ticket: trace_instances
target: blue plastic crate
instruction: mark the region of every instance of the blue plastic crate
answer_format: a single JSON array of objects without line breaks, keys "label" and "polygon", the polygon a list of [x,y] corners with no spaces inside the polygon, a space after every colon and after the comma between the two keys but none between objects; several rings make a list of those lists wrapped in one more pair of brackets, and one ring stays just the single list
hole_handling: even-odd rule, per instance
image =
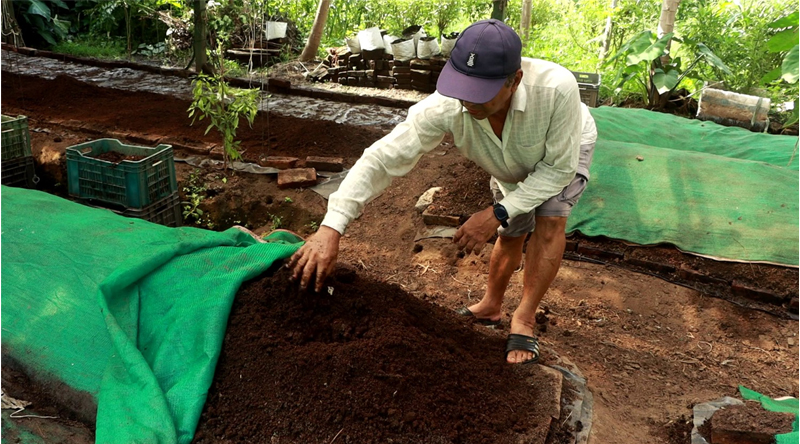
[{"label": "blue plastic crate", "polygon": [[28,120],[26,116],[21,116],[13,117],[2,115],[2,136],[0,148],[2,161],[8,161],[23,158],[32,155],[31,148],[30,134],[28,126]]},{"label": "blue plastic crate", "polygon": [[[94,200],[111,204],[115,204],[128,209],[141,209],[177,192],[177,184],[173,153],[171,145],[159,145],[154,148],[121,144],[117,139],[99,139],[66,148],[67,162],[68,190],[70,195],[85,200]],[[111,151],[126,156],[134,156],[145,157],[140,160],[125,160],[115,163],[95,158],[97,156]]]}]

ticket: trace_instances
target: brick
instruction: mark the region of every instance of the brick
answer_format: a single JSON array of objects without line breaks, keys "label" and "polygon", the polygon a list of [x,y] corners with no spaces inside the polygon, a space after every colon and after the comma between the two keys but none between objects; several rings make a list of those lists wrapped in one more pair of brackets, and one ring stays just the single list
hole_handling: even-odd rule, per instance
[{"label": "brick", "polygon": [[338,81],[339,84],[346,85],[348,84],[348,80],[347,77],[339,77],[337,81]]},{"label": "brick", "polygon": [[365,77],[366,75],[366,71],[364,70],[352,70],[348,72],[348,76],[351,77]]},{"label": "brick", "polygon": [[306,167],[315,169],[318,171],[338,172],[343,171],[344,158],[339,157],[331,157],[311,156],[307,156],[305,163]]},{"label": "brick", "polygon": [[383,55],[385,54],[385,50],[382,48],[372,50],[362,50],[361,57],[366,61],[370,61],[383,60]]},{"label": "brick", "polygon": [[283,170],[278,173],[278,188],[301,188],[313,186],[317,184],[316,170],[313,168],[297,168],[293,169]]},{"label": "brick", "polygon": [[376,70],[375,73],[378,76],[392,76],[391,70],[385,69],[381,69],[383,70]]},{"label": "brick", "polygon": [[412,83],[430,83],[430,71],[420,70],[411,70],[411,75]]},{"label": "brick", "polygon": [[577,241],[567,240],[566,243],[565,247],[565,251],[572,252],[576,251],[578,247],[578,243]]},{"label": "brick", "polygon": [[426,225],[441,226],[458,226],[460,222],[460,218],[456,216],[437,215],[429,213],[427,209],[422,215],[423,221]]},{"label": "brick", "polygon": [[396,75],[400,73],[404,73],[410,74],[411,68],[412,67],[406,66],[394,66],[392,69],[392,75]]},{"label": "brick", "polygon": [[430,68],[431,64],[427,61],[419,59],[412,59],[409,64],[409,65],[412,69],[425,70],[431,69]]},{"label": "brick", "polygon": [[447,60],[445,57],[441,56],[434,56],[429,59],[431,65],[434,66],[443,66],[446,64]]},{"label": "brick", "polygon": [[753,300],[769,303],[775,303],[779,304],[783,302],[784,298],[781,296],[765,290],[751,288],[738,281],[734,280],[731,284],[731,289],[734,295]]},{"label": "brick", "polygon": [[411,83],[411,79],[409,78],[399,77],[395,77],[396,81],[397,84],[401,84],[410,87]]},{"label": "brick", "polygon": [[649,261],[633,258],[626,257],[625,262],[632,265],[650,270],[655,272],[662,273],[673,273],[677,270],[673,265]]},{"label": "brick", "polygon": [[291,169],[296,167],[299,159],[295,157],[269,156],[264,159],[259,159],[259,165],[263,167],[270,167],[280,169]]},{"label": "brick", "polygon": [[578,254],[593,258],[599,259],[614,260],[620,260],[624,259],[624,255],[621,253],[614,252],[586,246],[578,245],[577,250],[576,250]]},{"label": "brick", "polygon": [[348,63],[351,65],[357,64],[361,62],[363,60],[360,54],[352,54],[348,59]]},{"label": "brick", "polygon": [[267,80],[270,87],[284,88],[288,89],[291,88],[291,82],[287,80],[279,79],[275,78],[271,78]]},{"label": "brick", "polygon": [[685,268],[681,268],[677,270],[677,272],[679,278],[685,281],[692,282],[697,282],[705,284],[719,285],[726,286],[730,285],[730,281],[706,275],[691,269]]},{"label": "brick", "polygon": [[385,83],[394,84],[395,82],[395,78],[390,76],[377,76],[376,81],[381,83]]}]

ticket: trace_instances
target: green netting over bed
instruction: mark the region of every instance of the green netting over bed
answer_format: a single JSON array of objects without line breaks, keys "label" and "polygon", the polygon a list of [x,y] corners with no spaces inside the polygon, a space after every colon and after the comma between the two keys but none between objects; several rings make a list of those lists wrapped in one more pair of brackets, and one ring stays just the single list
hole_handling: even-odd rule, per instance
[{"label": "green netting over bed", "polygon": [[591,236],[605,236],[645,245],[668,243],[686,251],[721,259],[798,265],[798,172],[797,137],[760,134],[745,130],[643,110],[602,107],[592,110],[599,134],[592,166],[589,186],[569,219],[568,230]]},{"label": "green netting over bed", "polygon": [[97,443],[185,443],[191,440],[215,370],[232,301],[241,283],[266,271],[273,263],[291,255],[300,245],[282,239],[267,244],[236,228],[220,233],[191,228],[169,228],[136,219],[123,218],[105,210],[93,209],[40,192],[2,186],[2,320],[4,357],[13,359],[39,380],[57,380],[97,400]]}]

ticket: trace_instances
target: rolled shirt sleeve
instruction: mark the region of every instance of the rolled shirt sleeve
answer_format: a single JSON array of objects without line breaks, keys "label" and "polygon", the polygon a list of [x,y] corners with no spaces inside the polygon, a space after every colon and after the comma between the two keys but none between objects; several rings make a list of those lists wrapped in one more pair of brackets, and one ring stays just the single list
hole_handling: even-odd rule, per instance
[{"label": "rolled shirt sleeve", "polygon": [[365,204],[389,186],[393,178],[404,176],[416,165],[422,155],[432,150],[441,143],[445,134],[442,119],[443,111],[439,102],[435,97],[430,96],[409,109],[408,117],[392,131],[365,150],[362,156],[348,173],[337,191],[329,196],[328,211],[321,224],[344,234],[347,225],[360,215]]}]

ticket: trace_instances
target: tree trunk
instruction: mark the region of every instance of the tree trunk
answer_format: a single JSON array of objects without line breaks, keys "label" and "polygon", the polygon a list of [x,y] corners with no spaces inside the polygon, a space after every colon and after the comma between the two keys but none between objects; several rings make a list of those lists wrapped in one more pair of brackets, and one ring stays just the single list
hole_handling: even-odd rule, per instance
[{"label": "tree trunk", "polygon": [[[662,8],[657,33],[658,39],[669,33],[673,32],[676,13],[681,0],[662,0]],[[650,89],[648,98],[651,109],[662,109],[666,103],[670,92],[660,95],[652,81],[652,73],[651,71],[650,82]],[[661,65],[665,66],[670,63],[671,57],[667,54],[660,58]],[[671,41],[667,43],[666,50],[669,52]]]},{"label": "tree trunk", "polygon": [[490,18],[498,20],[504,21],[506,12],[507,0],[493,0],[493,10]]},{"label": "tree trunk", "polygon": [[[12,4],[12,0],[2,0],[2,34],[4,42],[12,44],[16,47],[24,47],[25,45],[20,28],[16,20]],[[11,36],[11,41],[7,41],[7,36]]]},{"label": "tree trunk", "polygon": [[607,17],[603,37],[603,42],[601,47],[601,51],[599,57],[600,65],[604,62],[607,55],[610,44],[612,30],[613,28],[613,23],[612,19],[618,0],[612,0],[609,13]]},{"label": "tree trunk", "polygon": [[198,73],[204,72],[205,68],[207,71],[206,54],[206,23],[207,19],[206,12],[206,0],[194,0],[194,23],[193,44],[195,63],[195,71]]},{"label": "tree trunk", "polygon": [[531,24],[531,20],[532,0],[523,0],[522,5],[522,11],[520,25],[520,31],[522,38],[523,46],[524,48],[527,44],[529,36]]},{"label": "tree trunk", "polygon": [[300,56],[299,61],[304,62],[311,61],[315,59],[319,48],[322,36],[329,13],[330,5],[330,0],[320,0],[311,32],[306,45]]}]

